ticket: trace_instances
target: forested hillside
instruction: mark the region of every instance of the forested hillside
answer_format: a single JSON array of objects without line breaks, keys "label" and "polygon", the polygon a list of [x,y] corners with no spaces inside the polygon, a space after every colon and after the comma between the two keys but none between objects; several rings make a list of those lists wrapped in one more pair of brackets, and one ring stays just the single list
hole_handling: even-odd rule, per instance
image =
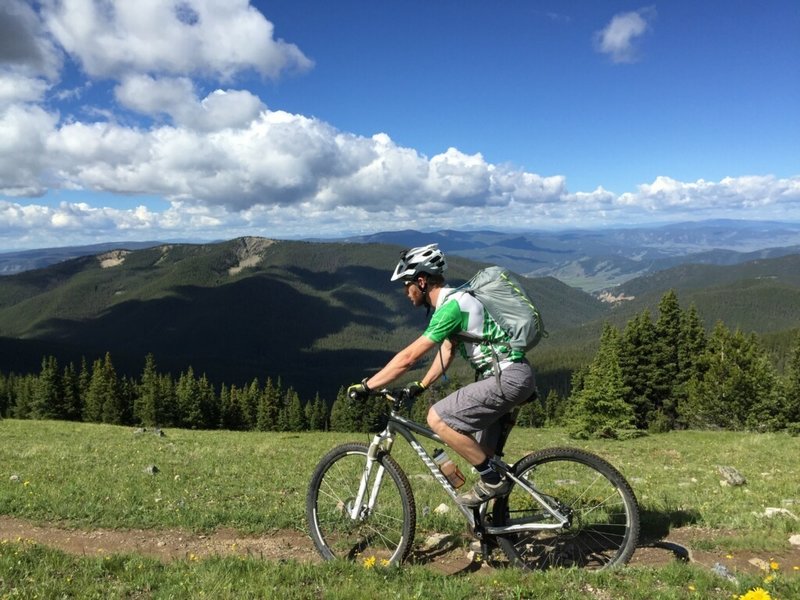
[{"label": "forested hillside", "polygon": [[729,327],[765,334],[797,328],[800,323],[800,253],[779,258],[756,260],[733,266],[720,266],[688,264],[636,279],[617,287],[614,293],[634,298],[620,309],[626,314],[640,310],[645,306],[654,307],[663,292],[674,289],[685,305],[694,304],[710,329],[717,320],[724,321]]},{"label": "forested hillside", "polygon": [[[162,246],[133,251],[120,250],[70,261],[0,279],[0,348],[4,349],[2,371],[37,372],[43,355],[54,355],[62,364],[86,358],[90,363],[110,351],[121,374],[140,374],[146,354],[153,353],[160,368],[177,375],[190,366],[216,384],[240,384],[254,379],[278,378],[306,396],[319,392],[326,394],[384,364],[393,353],[418,335],[425,324],[425,311],[413,311],[398,285],[388,280],[401,248],[386,245],[291,242],[244,238],[216,244]],[[553,336],[571,326],[600,317],[608,308],[595,298],[551,278],[525,280],[525,285],[546,316],[546,326]],[[480,265],[453,256],[448,274],[454,284],[468,279]]]}]

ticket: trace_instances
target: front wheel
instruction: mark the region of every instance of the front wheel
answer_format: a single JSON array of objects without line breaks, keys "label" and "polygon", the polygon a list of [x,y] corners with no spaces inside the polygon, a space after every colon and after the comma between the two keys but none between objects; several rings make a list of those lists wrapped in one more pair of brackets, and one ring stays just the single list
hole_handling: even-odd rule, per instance
[{"label": "front wheel", "polygon": [[[362,501],[356,506],[360,482],[367,463],[368,444],[351,443],[336,447],[321,459],[312,476],[306,499],[306,516],[311,538],[321,555],[327,560],[338,558],[363,561],[367,564],[388,565],[402,563],[411,548],[416,524],[415,503],[408,479],[394,459],[386,453],[380,453],[372,468]],[[372,496],[375,504],[369,505]]]},{"label": "front wheel", "polygon": [[[513,474],[533,487],[551,507],[568,518],[567,524],[558,528],[521,532],[498,537],[498,544],[514,566],[531,569],[543,569],[553,567],[578,567],[598,570],[627,563],[635,549],[639,532],[639,511],[635,495],[622,475],[606,461],[588,452],[571,448],[551,448],[532,453],[514,465]],[[519,485],[514,485],[509,496],[496,500],[492,512],[492,523],[497,526],[530,523],[555,526],[557,520]]]}]

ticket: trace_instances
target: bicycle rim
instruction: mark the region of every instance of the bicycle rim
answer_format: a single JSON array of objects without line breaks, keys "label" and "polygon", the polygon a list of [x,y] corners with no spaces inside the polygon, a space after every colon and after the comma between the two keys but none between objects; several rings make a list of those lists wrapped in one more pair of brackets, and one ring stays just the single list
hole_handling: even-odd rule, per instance
[{"label": "bicycle rim", "polygon": [[[515,475],[533,486],[550,505],[569,518],[569,523],[557,529],[524,532],[498,537],[498,544],[514,566],[532,569],[545,569],[555,567],[576,567],[599,570],[627,563],[634,551],[638,539],[639,525],[638,506],[633,492],[623,476],[606,461],[590,453],[570,448],[555,448],[534,453],[526,457],[515,466]],[[498,525],[533,522],[544,525],[557,523],[556,519],[529,494],[516,484],[508,497],[496,500],[492,512],[493,524]]]},{"label": "bicycle rim", "polygon": [[[306,514],[310,534],[318,550],[326,560],[343,559],[360,561],[369,566],[396,564],[405,559],[412,544],[416,520],[415,506],[409,482],[395,461],[388,455],[382,454],[373,468],[364,499],[356,510],[357,518],[351,518],[357,497],[360,480],[365,468],[368,446],[359,442],[336,447],[321,460],[312,477],[306,500]],[[384,471],[374,507],[368,508],[369,494],[379,471]]]}]

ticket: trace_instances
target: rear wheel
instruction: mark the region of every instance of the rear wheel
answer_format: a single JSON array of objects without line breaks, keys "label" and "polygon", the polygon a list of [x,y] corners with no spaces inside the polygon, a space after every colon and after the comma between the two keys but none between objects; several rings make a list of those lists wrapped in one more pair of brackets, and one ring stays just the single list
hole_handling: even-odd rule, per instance
[{"label": "rear wheel", "polygon": [[[409,482],[397,463],[387,454],[381,453],[372,469],[364,498],[353,514],[361,478],[367,463],[368,444],[352,443],[333,448],[320,462],[313,473],[306,499],[306,516],[311,537],[317,549],[326,560],[341,558],[379,565],[397,564],[404,560],[412,545],[416,521],[415,503]],[[374,504],[371,508],[367,505],[377,477],[381,478]]]},{"label": "rear wheel", "polygon": [[[553,567],[578,567],[598,570],[627,563],[635,549],[639,532],[639,513],[636,498],[628,483],[616,469],[600,457],[578,449],[566,448],[553,448],[532,453],[521,460],[514,466],[514,474],[529,483],[550,505],[568,518],[568,523],[560,528],[515,533],[497,538],[499,545],[514,566],[532,569],[543,569]],[[557,520],[530,495],[515,484],[509,496],[495,500],[492,512],[492,521],[495,526],[532,522],[543,524],[556,524]]]}]

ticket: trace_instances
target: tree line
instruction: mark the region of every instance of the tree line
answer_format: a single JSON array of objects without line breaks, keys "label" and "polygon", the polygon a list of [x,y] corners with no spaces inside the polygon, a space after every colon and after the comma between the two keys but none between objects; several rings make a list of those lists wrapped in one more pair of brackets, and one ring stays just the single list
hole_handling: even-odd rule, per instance
[{"label": "tree line", "polygon": [[619,437],[645,431],[661,432],[685,428],[772,431],[787,429],[794,434],[800,433],[800,335],[796,335],[791,359],[784,375],[780,375],[756,335],[731,330],[719,321],[708,334],[694,305],[683,311],[673,290],[661,297],[656,321],[647,309],[629,321],[622,330],[607,323],[601,336],[599,349],[590,364],[574,373],[570,397],[555,416],[555,420],[567,426],[578,437]]},{"label": "tree line", "polygon": [[[564,425],[577,437],[622,437],[681,428],[718,428],[800,432],[800,335],[796,336],[793,353],[784,375],[779,374],[756,335],[730,330],[720,322],[707,333],[694,306],[681,310],[676,294],[671,291],[662,296],[655,321],[647,309],[630,320],[622,330],[606,323],[598,350],[589,364],[574,371],[569,392],[565,397],[552,388],[546,396],[523,407],[517,422],[521,426]],[[304,402],[293,388],[283,386],[280,379],[255,380],[240,386],[223,384],[217,389],[204,374],[197,376],[191,367],[177,377],[158,372],[154,355],[147,355],[139,378],[118,376],[109,353],[101,359],[60,366],[54,356],[43,357],[39,374],[0,374],[0,416],[27,419],[58,419],[122,425],[265,431],[377,431],[385,425],[388,408],[379,398],[354,403],[341,388],[332,403],[318,395]],[[463,384],[456,378],[449,379],[425,393],[408,410],[412,417],[424,422],[429,405]]]}]

